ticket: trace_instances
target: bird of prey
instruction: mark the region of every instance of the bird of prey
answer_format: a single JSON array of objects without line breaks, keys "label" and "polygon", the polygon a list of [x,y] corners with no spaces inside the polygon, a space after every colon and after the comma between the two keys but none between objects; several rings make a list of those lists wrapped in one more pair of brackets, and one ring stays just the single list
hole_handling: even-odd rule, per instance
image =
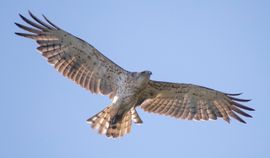
[{"label": "bird of prey", "polygon": [[91,92],[108,96],[113,102],[100,112],[87,120],[88,123],[101,134],[115,138],[123,136],[130,133],[132,123],[139,124],[143,123],[135,108],[139,107],[148,112],[169,116],[180,119],[195,120],[215,120],[218,118],[222,118],[229,123],[231,117],[243,123],[247,123],[238,114],[248,117],[252,117],[243,110],[253,111],[254,109],[241,104],[238,102],[247,102],[250,100],[241,99],[234,97],[241,94],[233,94],[225,93],[212,89],[192,84],[174,83],[150,80],[151,71],[133,72],[128,71],[122,68],[105,56],[90,44],[79,38],[63,30],[51,22],[43,15],[45,21],[40,20],[29,11],[30,16],[33,20],[32,21],[19,14],[23,21],[30,25],[30,27],[18,23],[14,23],[19,27],[29,33],[14,33],[18,35],[35,40],[39,46],[37,48],[41,53],[54,68],[63,75]]}]

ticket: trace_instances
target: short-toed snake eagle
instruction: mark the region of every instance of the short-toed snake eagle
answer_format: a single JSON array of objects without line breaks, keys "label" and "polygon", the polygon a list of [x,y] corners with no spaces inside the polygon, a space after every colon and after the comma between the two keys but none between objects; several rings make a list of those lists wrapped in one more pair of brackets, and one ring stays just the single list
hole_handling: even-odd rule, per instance
[{"label": "short-toed snake eagle", "polygon": [[225,93],[208,88],[191,84],[186,84],[163,82],[150,80],[151,71],[134,72],[130,72],[122,68],[106,57],[91,45],[79,38],[63,30],[51,22],[43,15],[46,22],[42,21],[29,12],[34,21],[33,22],[21,15],[22,20],[33,27],[26,26],[15,22],[18,27],[30,33],[16,33],[17,35],[32,39],[36,41],[39,47],[37,48],[50,64],[54,66],[56,70],[65,76],[91,92],[106,95],[113,100],[111,104],[100,112],[87,120],[100,134],[104,134],[109,137],[120,137],[130,132],[132,121],[136,124],[143,123],[135,109],[139,107],[148,112],[171,116],[179,119],[198,120],[215,120],[220,117],[229,122],[231,117],[245,124],[245,121],[237,115],[239,114],[248,117],[252,117],[242,110],[254,111],[255,110],[239,103],[250,101],[233,97],[241,94],[231,94]]}]

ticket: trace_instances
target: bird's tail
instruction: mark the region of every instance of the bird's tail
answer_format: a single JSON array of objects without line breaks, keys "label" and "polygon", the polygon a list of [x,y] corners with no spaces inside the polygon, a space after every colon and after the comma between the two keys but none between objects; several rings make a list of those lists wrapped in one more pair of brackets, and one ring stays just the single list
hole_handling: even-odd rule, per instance
[{"label": "bird's tail", "polygon": [[115,138],[123,136],[127,134],[131,131],[132,119],[136,124],[142,123],[142,121],[134,108],[133,108],[122,116],[123,117],[117,118],[115,117],[117,116],[111,117],[111,114],[112,106],[108,106],[103,110],[87,120],[87,123],[91,124],[92,128],[97,129],[100,134],[103,134],[107,136],[107,137],[111,137]]}]

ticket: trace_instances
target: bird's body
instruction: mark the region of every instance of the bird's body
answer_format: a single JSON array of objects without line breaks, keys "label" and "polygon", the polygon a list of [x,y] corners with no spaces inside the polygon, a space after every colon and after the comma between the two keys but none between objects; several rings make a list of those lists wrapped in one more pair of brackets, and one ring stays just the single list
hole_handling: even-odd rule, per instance
[{"label": "bird's body", "polygon": [[[109,118],[110,119],[106,120],[106,123],[99,120],[96,120],[96,115],[88,120],[89,123],[93,124],[93,127],[103,131],[102,128],[106,128],[104,129],[105,131],[107,127],[109,130],[111,129],[115,132],[111,133],[107,133],[107,136],[111,136],[115,137],[121,134],[122,133],[117,133],[118,125],[119,127],[121,122],[125,116],[129,117],[125,120],[131,123],[127,125],[131,125],[132,118],[135,123],[142,123],[142,122],[139,116],[135,110],[138,100],[141,96],[143,89],[147,86],[151,74],[152,73],[148,71],[144,71],[140,73],[135,72],[129,73],[124,77],[120,77],[118,81],[121,83],[117,83],[125,86],[120,86],[117,90],[112,102],[109,109],[105,109],[109,112],[108,116]],[[107,126],[98,126],[103,123],[103,124]],[[97,126],[96,128],[96,124],[98,124]],[[102,110],[101,115],[103,112]]]},{"label": "bird's body", "polygon": [[192,120],[215,120],[220,117],[229,122],[231,117],[236,119],[244,124],[246,122],[236,114],[239,114],[248,117],[252,117],[240,109],[252,111],[253,109],[243,105],[237,102],[245,102],[250,101],[233,97],[241,94],[231,94],[225,93],[208,88],[190,84],[185,84],[156,81],[150,80],[151,71],[134,72],[130,72],[122,68],[106,57],[95,48],[83,40],[61,29],[51,22],[44,16],[47,23],[42,21],[29,12],[31,17],[36,21],[34,23],[20,14],[21,18],[34,28],[15,23],[17,26],[31,33],[32,34],[22,33],[16,33],[17,35],[33,39],[39,44],[38,49],[51,65],[64,76],[72,80],[84,88],[94,93],[105,95],[112,99],[112,103],[103,110],[86,121],[91,124],[93,128],[98,129],[99,133],[107,135],[109,137],[120,137],[130,132],[132,122],[139,124],[143,122],[136,111],[136,108],[139,107],[148,112],[171,116],[176,118]]}]

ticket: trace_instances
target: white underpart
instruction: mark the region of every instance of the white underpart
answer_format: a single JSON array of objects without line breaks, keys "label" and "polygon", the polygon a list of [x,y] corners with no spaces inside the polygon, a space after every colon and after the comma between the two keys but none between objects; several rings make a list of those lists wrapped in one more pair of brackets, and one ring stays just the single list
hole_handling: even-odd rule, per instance
[{"label": "white underpart", "polygon": [[112,103],[116,103],[119,97],[117,96],[116,95],[113,99]]}]

